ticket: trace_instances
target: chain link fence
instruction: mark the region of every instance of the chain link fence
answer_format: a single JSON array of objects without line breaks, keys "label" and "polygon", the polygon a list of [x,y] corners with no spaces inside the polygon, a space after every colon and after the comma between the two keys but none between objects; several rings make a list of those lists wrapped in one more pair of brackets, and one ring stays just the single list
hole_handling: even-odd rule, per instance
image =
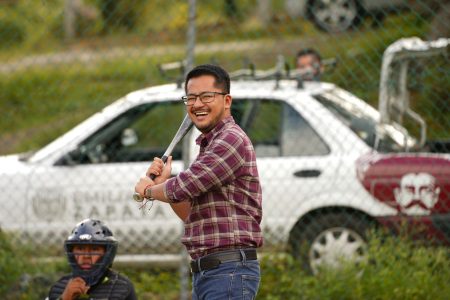
[{"label": "chain link fence", "polygon": [[[207,1],[44,0],[40,1],[0,0],[0,144],[1,230],[15,233],[17,243],[31,244],[41,256],[61,256],[62,242],[76,222],[88,217],[100,218],[110,227],[120,242],[118,259],[127,262],[148,262],[187,265],[180,242],[182,224],[168,206],[158,203],[141,210],[132,200],[134,185],[154,156],[162,156],[185,114],[179,98],[184,94],[178,83],[190,66],[202,63],[218,63],[235,76],[232,85],[234,118],[250,135],[256,151],[263,190],[265,253],[289,252],[305,261],[305,267],[315,272],[323,262],[332,263],[344,254],[363,258],[367,230],[374,225],[397,231],[405,221],[417,236],[448,246],[450,227],[450,121],[448,50],[450,1],[277,0]],[[411,37],[441,43],[422,46],[432,48],[425,56],[420,48],[406,52],[391,61],[384,83],[381,79],[384,51],[399,39]],[[319,78],[309,78],[298,69],[298,51],[313,48],[323,59]],[[174,150],[174,171],[179,172],[195,156],[194,133]],[[103,110],[108,105],[133,91],[169,83],[169,85],[139,92]],[[386,89],[388,97],[381,96],[381,89]],[[69,131],[93,115],[88,121]]]}]

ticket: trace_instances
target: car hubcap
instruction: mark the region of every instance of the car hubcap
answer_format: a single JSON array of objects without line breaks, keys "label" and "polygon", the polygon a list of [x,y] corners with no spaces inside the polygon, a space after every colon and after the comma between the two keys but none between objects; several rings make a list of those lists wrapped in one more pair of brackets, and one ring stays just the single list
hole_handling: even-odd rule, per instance
[{"label": "car hubcap", "polygon": [[342,31],[348,29],[352,25],[354,21],[357,16],[357,8],[354,0],[318,0],[320,1],[315,1],[311,9],[311,12],[315,19],[321,26],[330,31]]},{"label": "car hubcap", "polygon": [[359,262],[365,259],[366,253],[366,244],[362,237],[359,234],[352,230],[347,228],[332,228],[324,231],[313,241],[309,253],[309,258],[312,271],[316,274],[321,267],[339,268],[343,261],[350,261]]}]

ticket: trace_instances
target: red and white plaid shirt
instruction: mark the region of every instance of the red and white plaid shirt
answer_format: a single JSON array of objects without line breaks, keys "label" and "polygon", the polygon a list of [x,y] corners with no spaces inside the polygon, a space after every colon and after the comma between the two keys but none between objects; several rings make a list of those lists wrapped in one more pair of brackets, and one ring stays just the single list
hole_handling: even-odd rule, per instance
[{"label": "red and white plaid shirt", "polygon": [[251,141],[242,129],[237,125],[232,117],[228,117],[217,124],[215,128],[206,134],[200,135],[196,141],[200,146],[200,152],[197,158],[187,170],[168,180],[164,190],[166,197],[175,203],[189,199],[192,203],[191,212],[185,223],[185,229],[182,241],[193,260],[215,250],[242,247],[261,247],[263,240],[260,225],[262,217],[262,194],[256,162],[255,152]]}]

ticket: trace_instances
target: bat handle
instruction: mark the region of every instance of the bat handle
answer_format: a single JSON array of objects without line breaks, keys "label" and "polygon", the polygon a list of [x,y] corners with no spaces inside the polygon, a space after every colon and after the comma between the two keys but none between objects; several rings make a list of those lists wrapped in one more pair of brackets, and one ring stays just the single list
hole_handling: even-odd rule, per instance
[{"label": "bat handle", "polygon": [[[135,192],[133,195],[133,200],[135,200],[137,202],[143,202],[146,198],[141,196],[140,194]],[[161,158],[161,160],[164,162],[162,163],[166,163],[167,159],[168,159],[168,155],[163,155]],[[150,179],[154,180],[156,176],[154,174],[150,174]]]}]

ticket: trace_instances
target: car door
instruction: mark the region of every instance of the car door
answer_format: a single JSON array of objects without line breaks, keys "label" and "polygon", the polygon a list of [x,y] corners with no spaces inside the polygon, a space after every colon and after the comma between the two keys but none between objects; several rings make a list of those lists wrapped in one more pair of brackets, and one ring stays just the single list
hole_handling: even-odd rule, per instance
[{"label": "car door", "polygon": [[235,99],[233,103],[233,115],[238,123],[247,133],[252,141],[257,157],[257,162],[263,190],[263,223],[266,245],[275,244],[286,237],[290,228],[296,221],[298,217],[296,210],[302,204],[322,193],[326,194],[327,187],[329,187],[338,166],[337,160],[334,160],[329,147],[301,114],[286,102],[275,99]]},{"label": "car door", "polygon": [[[150,163],[155,156],[161,156],[173,137],[184,115],[184,107],[174,101],[167,101],[143,104],[132,108],[121,114],[86,138],[78,146],[76,150],[69,153],[63,153],[58,161],[50,166],[40,166],[35,168],[31,177],[27,195],[30,204],[27,210],[29,229],[46,234],[44,238],[48,241],[59,240],[64,236],[60,228],[68,229],[84,218],[98,218],[107,223],[117,235],[122,244],[121,249],[131,254],[143,248],[161,251],[169,251],[179,247],[178,236],[182,229],[179,220],[171,210],[170,206],[159,203],[149,203],[143,210],[132,198],[134,187],[140,176],[144,175]],[[172,173],[176,174],[182,170],[182,148],[179,144],[173,151]]]}]

